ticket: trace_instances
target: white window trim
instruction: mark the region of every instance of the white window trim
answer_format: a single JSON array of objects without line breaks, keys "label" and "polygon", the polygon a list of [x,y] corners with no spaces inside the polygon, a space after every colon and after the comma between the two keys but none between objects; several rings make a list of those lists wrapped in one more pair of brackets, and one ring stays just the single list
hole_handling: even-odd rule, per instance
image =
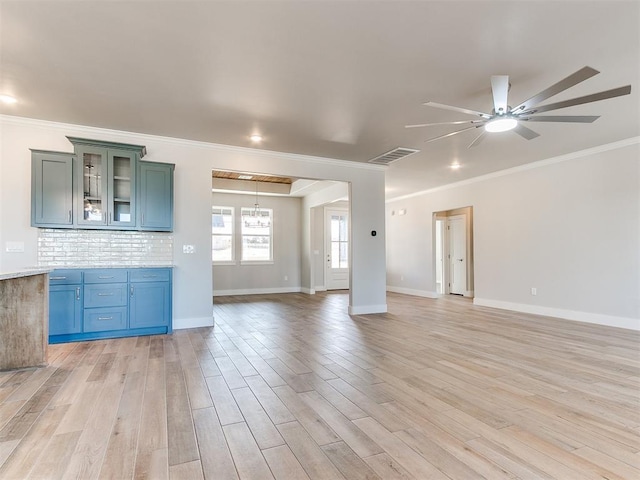
[{"label": "white window trim", "polygon": [[[235,207],[228,206],[212,205],[212,216],[214,209],[226,210],[230,210],[232,219],[231,222],[232,227],[231,238],[231,250],[232,259],[230,260],[212,260],[212,264],[220,266],[226,265],[230,266],[237,265],[236,250],[236,239],[237,235]],[[212,250],[213,248],[213,238],[216,234],[222,236],[223,234],[217,234],[212,233]],[[225,234],[224,234],[224,236],[229,236]]]}]

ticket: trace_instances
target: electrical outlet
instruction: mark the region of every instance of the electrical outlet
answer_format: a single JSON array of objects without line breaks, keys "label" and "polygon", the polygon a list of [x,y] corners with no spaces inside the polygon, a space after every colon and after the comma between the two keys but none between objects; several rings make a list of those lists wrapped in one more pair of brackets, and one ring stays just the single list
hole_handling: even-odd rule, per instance
[{"label": "electrical outlet", "polygon": [[532,296],[536,296],[537,294],[537,289],[536,287],[532,287],[531,290],[531,294]]},{"label": "electrical outlet", "polygon": [[288,281],[288,277],[286,274],[284,277],[284,281]]},{"label": "electrical outlet", "polygon": [[183,245],[183,254],[191,254],[195,253],[195,246],[193,245]]}]

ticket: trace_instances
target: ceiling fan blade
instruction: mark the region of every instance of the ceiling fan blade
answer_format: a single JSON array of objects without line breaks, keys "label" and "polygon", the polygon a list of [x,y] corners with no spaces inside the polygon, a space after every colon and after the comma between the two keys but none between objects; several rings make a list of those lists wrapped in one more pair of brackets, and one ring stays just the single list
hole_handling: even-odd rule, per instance
[{"label": "ceiling fan blade", "polygon": [[425,143],[427,143],[440,139],[452,136],[463,132],[471,129],[478,128],[478,126],[472,126],[463,129],[446,134],[426,140],[425,139]]},{"label": "ceiling fan blade", "polygon": [[480,144],[485,137],[486,131],[483,130],[474,140],[467,148],[471,148]]},{"label": "ceiling fan blade", "polygon": [[487,119],[491,118],[491,115],[486,113],[458,107],[442,104],[434,102],[424,102],[423,105],[442,109],[454,111],[471,115],[479,116]]},{"label": "ceiling fan blade", "polygon": [[592,123],[601,116],[536,116],[528,117],[524,118],[519,116],[518,120],[528,121],[535,122],[559,122],[582,123]]},{"label": "ceiling fan blade", "polygon": [[600,72],[590,67],[586,66],[583,68],[532,97],[515,107],[512,111],[514,113],[531,109],[536,105],[553,96],[575,85],[592,77]]},{"label": "ceiling fan blade", "polygon": [[447,125],[470,124],[481,123],[484,121],[480,120],[470,120],[466,121],[459,121],[445,122],[435,123],[421,124],[405,125],[405,128],[415,128],[432,126]]},{"label": "ceiling fan blade", "polygon": [[509,88],[509,77],[506,75],[495,75],[491,77],[492,94],[493,92],[494,109],[495,113],[499,115],[507,113],[507,100]]},{"label": "ceiling fan blade", "polygon": [[528,140],[530,140],[539,136],[539,134],[532,130],[524,126],[520,123],[518,123],[518,125],[512,130],[516,133]]},{"label": "ceiling fan blade", "polygon": [[613,89],[568,100],[542,106],[535,107],[524,112],[522,112],[522,115],[544,112],[568,107],[602,100],[612,98],[629,94],[631,91],[631,85],[620,87]]}]

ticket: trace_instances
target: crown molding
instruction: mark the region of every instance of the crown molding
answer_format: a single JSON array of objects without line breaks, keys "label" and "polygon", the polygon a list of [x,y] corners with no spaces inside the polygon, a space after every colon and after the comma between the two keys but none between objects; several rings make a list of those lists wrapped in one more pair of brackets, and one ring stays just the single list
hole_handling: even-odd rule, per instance
[{"label": "crown molding", "polygon": [[631,138],[565,154],[558,156],[498,171],[464,180],[393,198],[387,199],[384,203],[391,203],[450,189],[456,188],[489,180],[525,171],[539,168],[609,151],[615,150],[633,145],[640,144],[640,136],[631,137]]},{"label": "crown molding", "polygon": [[276,157],[310,163],[377,171],[387,171],[387,166],[345,160],[291,153],[274,151],[192,140],[125,131],[43,120],[0,114],[0,122],[13,125],[45,128],[66,131],[70,129],[83,134],[113,137],[127,137],[134,136],[141,141],[152,141],[177,146],[193,147],[221,152],[225,152],[266,157]]}]

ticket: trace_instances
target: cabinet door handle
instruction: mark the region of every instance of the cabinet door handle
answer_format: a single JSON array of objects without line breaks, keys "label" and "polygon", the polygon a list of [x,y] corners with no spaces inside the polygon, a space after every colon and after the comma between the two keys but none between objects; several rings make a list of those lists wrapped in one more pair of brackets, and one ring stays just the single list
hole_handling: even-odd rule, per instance
[{"label": "cabinet door handle", "polygon": [[98,276],[99,279],[110,279],[114,278],[114,276]]},{"label": "cabinet door handle", "polygon": [[80,300],[80,287],[76,287],[75,291],[76,293],[76,300]]},{"label": "cabinet door handle", "polygon": [[142,214],[141,222],[144,226],[145,220],[145,215],[143,212]]},{"label": "cabinet door handle", "polygon": [[98,317],[98,320],[111,320],[114,318],[111,316],[107,317]]},{"label": "cabinet door handle", "polygon": [[68,222],[71,223],[72,221],[72,212],[73,211],[69,210],[68,215]]},{"label": "cabinet door handle", "polygon": [[131,286],[130,289],[130,296],[133,297],[134,295],[134,286]]},{"label": "cabinet door handle", "polygon": [[99,293],[96,295],[101,296],[112,296],[115,294],[112,292],[108,293]]},{"label": "cabinet door handle", "polygon": [[49,278],[51,279],[49,280],[64,280],[68,277],[64,276],[53,276]]}]

